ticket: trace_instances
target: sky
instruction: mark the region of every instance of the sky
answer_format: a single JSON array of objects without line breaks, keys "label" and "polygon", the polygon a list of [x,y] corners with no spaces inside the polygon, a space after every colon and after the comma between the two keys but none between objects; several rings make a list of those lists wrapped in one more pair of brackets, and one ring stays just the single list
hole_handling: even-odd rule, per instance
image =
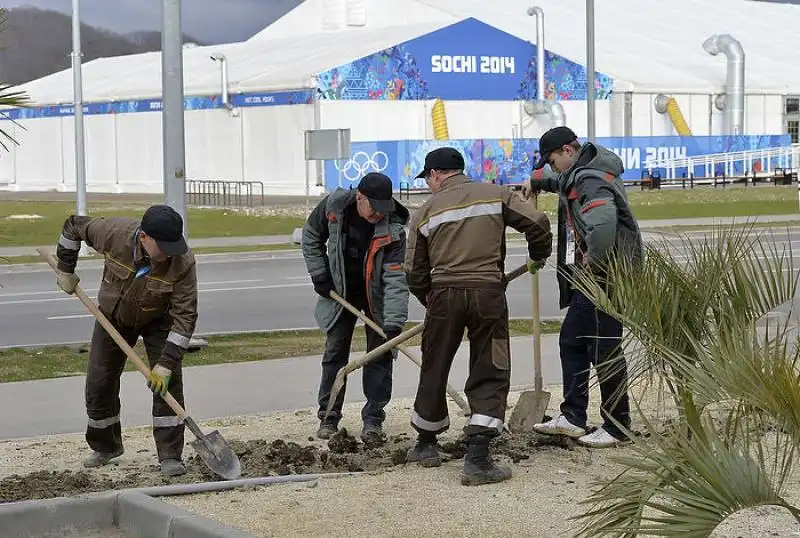
[{"label": "sky", "polygon": [[[182,29],[185,34],[190,34],[200,41],[213,44],[245,40],[261,30],[282,14],[298,4],[302,0],[182,0]],[[159,30],[161,26],[161,12],[162,0],[80,0],[81,22],[121,33],[126,33],[144,30]],[[27,5],[72,14],[72,0],[5,0],[2,5],[8,9]]]}]

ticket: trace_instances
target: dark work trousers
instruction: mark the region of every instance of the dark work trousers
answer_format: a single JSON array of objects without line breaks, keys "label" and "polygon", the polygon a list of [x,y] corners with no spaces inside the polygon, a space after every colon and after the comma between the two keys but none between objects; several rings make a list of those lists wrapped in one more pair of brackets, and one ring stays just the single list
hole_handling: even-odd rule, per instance
[{"label": "dark work trousers", "polygon": [[[339,370],[348,364],[353,334],[357,320],[357,316],[344,309],[333,326],[327,333],[322,363],[322,373],[318,396],[318,418],[324,420],[333,384]],[[391,399],[393,366],[395,354],[390,351],[366,364],[362,369],[362,381],[363,393],[367,400],[362,410],[362,422],[381,426],[385,419],[385,407]],[[342,416],[342,410],[346,389],[346,381],[327,420],[338,424]],[[367,345],[367,351],[373,350],[387,341],[370,328],[365,326]],[[366,299],[363,295],[355,297],[349,297],[346,301],[373,319],[368,307]]]},{"label": "dark work trousers", "polygon": [[629,401],[627,386],[627,366],[621,349],[622,323],[600,310],[582,293],[574,291],[560,331],[559,338],[564,400],[560,410],[570,422],[581,427],[586,427],[589,396],[589,365],[594,365],[600,386],[601,398],[601,415],[604,419],[603,428],[613,436],[622,439],[625,435],[608,419],[609,415],[626,427],[630,426]]},{"label": "dark work trousers", "polygon": [[451,366],[466,329],[470,345],[469,375],[464,389],[473,415],[463,430],[466,435],[481,434],[495,436],[502,432],[510,383],[510,352],[507,303],[504,289],[499,285],[495,288],[465,287],[435,288],[429,296],[422,339],[422,364],[411,424],[421,435],[440,434],[450,427],[446,396],[446,387]]},{"label": "dark work trousers", "polygon": [[[85,390],[86,405],[88,417],[86,439],[92,450],[103,453],[110,453],[123,449],[121,433],[120,414],[121,405],[119,397],[121,375],[124,369],[127,357],[112,338],[96,321],[91,343]],[[154,394],[152,407],[153,423],[153,433],[159,460],[182,458],[185,426],[159,394]],[[162,352],[169,330],[161,327],[141,331],[150,368],[154,367]],[[184,403],[181,366],[171,373],[169,392],[183,407]],[[129,345],[134,346],[139,336],[139,331],[117,326],[119,332]],[[146,380],[142,378],[143,390],[147,390]]]}]

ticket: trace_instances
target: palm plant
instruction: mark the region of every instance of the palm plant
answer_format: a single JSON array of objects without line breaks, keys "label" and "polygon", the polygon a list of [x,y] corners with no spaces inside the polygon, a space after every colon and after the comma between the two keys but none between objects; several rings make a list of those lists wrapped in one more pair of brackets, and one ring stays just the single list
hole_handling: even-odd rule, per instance
[{"label": "palm plant", "polygon": [[631,385],[666,387],[679,414],[676,424],[666,428],[647,417],[635,401],[645,435],[635,437],[630,454],[616,458],[627,469],[613,479],[599,482],[599,488],[584,502],[591,507],[576,519],[583,521],[579,536],[708,536],[723,520],[742,509],[763,505],[782,506],[800,522],[800,509],[787,503],[780,495],[796,461],[795,452],[800,446],[800,392],[797,337],[788,321],[771,323],[767,314],[794,299],[799,277],[794,270],[790,242],[778,243],[772,230],[758,231],[751,225],[742,227],[723,227],[697,241],[689,241],[686,236],[645,246],[645,258],[636,264],[620,257],[609,261],[611,293],[606,293],[605,283],[585,271],[572,276],[574,286],[626,326],[625,344]]},{"label": "palm plant", "polygon": [[[1,110],[6,107],[15,108],[23,108],[31,106],[31,102],[28,95],[23,91],[14,89],[14,85],[4,82],[0,82],[0,118],[9,120],[16,125],[22,127]],[[4,138],[18,145],[17,141],[7,129],[0,128],[0,145],[8,152],[8,148],[2,140]],[[6,29],[7,21],[7,8],[0,8],[0,34]]]}]

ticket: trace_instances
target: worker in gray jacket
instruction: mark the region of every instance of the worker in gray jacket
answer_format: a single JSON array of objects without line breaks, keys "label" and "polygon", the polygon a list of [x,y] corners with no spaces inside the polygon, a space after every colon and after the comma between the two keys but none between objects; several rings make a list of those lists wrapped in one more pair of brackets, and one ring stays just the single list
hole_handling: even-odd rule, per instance
[{"label": "worker in gray jacket", "polygon": [[[303,228],[302,251],[315,290],[319,296],[314,317],[326,336],[318,400],[320,425],[317,436],[325,440],[337,432],[342,413],[345,390],[340,391],[330,415],[325,417],[332,387],[338,371],[348,363],[352,338],[357,318],[329,296],[334,291],[381,326],[388,340],[401,334],[408,316],[409,291],[402,265],[405,256],[406,238],[404,227],[409,217],[409,211],[392,197],[392,181],[384,174],[370,173],[362,178],[355,190],[337,189],[321,200],[309,216]],[[362,438],[372,443],[385,439],[381,425],[385,419],[384,409],[391,397],[393,363],[397,351],[390,351],[363,367],[363,390],[367,401],[362,410]],[[367,352],[387,341],[366,326]]]},{"label": "worker in gray jacket", "polygon": [[[621,349],[622,325],[618,320],[601,311],[586,297],[570,285],[569,277],[576,268],[588,269],[598,276],[604,276],[609,255],[622,255],[635,262],[642,257],[642,241],[638,225],[632,213],[621,176],[624,170],[621,160],[615,153],[590,142],[581,144],[573,131],[566,127],[556,127],[545,133],[540,140],[541,157],[535,165],[530,184],[523,186],[523,196],[537,195],[541,190],[559,194],[558,225],[557,275],[560,291],[560,307],[568,309],[560,331],[560,353],[563,381],[563,401],[560,415],[548,422],[534,426],[534,430],[542,434],[567,435],[590,447],[609,447],[627,440],[625,435],[608,417],[613,418],[626,428],[630,426],[627,371]],[[590,365],[594,365],[600,382],[602,427],[589,435],[586,430]],[[543,168],[549,164],[551,172]]]}]

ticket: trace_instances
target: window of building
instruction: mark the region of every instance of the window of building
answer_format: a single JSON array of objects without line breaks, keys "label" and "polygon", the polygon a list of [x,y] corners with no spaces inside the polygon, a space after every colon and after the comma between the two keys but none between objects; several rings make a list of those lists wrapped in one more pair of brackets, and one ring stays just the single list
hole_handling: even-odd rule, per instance
[{"label": "window of building", "polygon": [[800,128],[800,120],[787,120],[787,133],[790,135],[792,143],[800,143],[800,138],[799,134]]},{"label": "window of building", "polygon": [[792,114],[796,114],[800,113],[800,97],[786,97],[785,102],[785,114],[789,115]]}]

